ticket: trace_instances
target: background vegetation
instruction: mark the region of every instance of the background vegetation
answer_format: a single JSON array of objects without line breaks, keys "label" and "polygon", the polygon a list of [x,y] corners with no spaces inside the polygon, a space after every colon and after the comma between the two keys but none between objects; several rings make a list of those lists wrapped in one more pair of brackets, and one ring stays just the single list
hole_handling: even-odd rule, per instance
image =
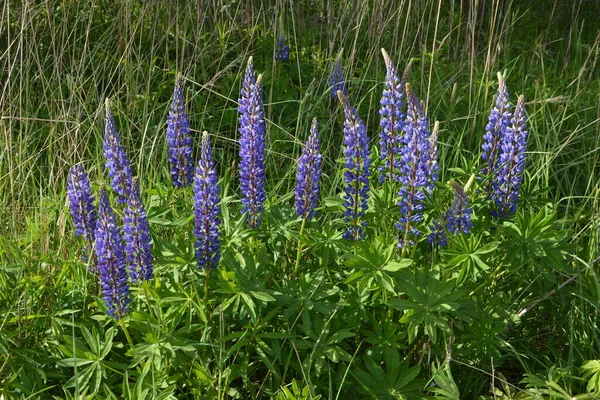
[{"label": "background vegetation", "polygon": [[[7,398],[117,397],[294,398],[341,398],[423,396],[520,398],[592,398],[600,391],[599,282],[596,271],[599,254],[600,100],[600,5],[593,1],[366,1],[244,2],[215,0],[202,2],[6,1],[0,11],[0,391]],[[332,61],[341,50],[351,100],[366,123],[373,146],[379,131],[379,100],[386,72],[379,48],[385,48],[401,70],[412,61],[409,79],[425,105],[430,121],[440,120],[440,181],[468,177],[478,162],[482,137],[497,86],[496,73],[503,70],[512,99],[525,94],[530,127],[526,211],[515,219],[515,236],[505,235],[496,251],[494,238],[464,245],[491,268],[447,288],[451,275],[430,281],[419,269],[406,276],[404,266],[383,271],[392,281],[412,282],[415,294],[428,286],[434,291],[450,290],[469,312],[466,318],[455,304],[440,307],[439,319],[415,338],[407,337],[408,320],[400,324],[382,305],[382,297],[408,292],[406,287],[387,287],[380,276],[367,291],[348,277],[358,261],[345,255],[352,252],[334,240],[335,219],[325,223],[321,238],[312,232],[319,267],[286,286],[274,284],[292,276],[273,268],[286,260],[285,245],[296,241],[298,229],[290,215],[295,161],[314,115],[319,119],[325,155],[324,197],[339,196],[342,176],[337,172],[342,138],[341,113],[331,101],[328,78]],[[166,279],[154,286],[155,307],[165,313],[158,321],[140,310],[132,320],[138,346],[125,357],[125,337],[97,307],[93,280],[81,264],[66,203],[66,176],[71,165],[84,160],[95,184],[106,178],[102,168],[103,100],[110,96],[125,146],[145,191],[159,262],[157,275]],[[232,206],[232,217],[224,223],[226,253],[208,305],[202,301],[202,274],[195,270],[190,235],[189,198],[171,193],[166,153],[165,120],[177,71],[185,76],[187,103],[197,151],[203,129],[211,133],[226,206]],[[273,221],[257,237],[264,247],[243,248],[246,230],[237,227],[237,98],[245,63],[250,55],[263,76],[268,135],[267,175]],[[361,252],[378,271],[391,260],[379,260],[387,244],[371,240]],[[290,63],[273,63],[276,40],[284,32],[292,53]],[[324,202],[324,211],[336,212],[338,204],[332,198]],[[503,263],[512,266],[501,273],[493,273]],[[356,310],[340,318],[339,310]],[[329,265],[344,266],[330,272]]]}]

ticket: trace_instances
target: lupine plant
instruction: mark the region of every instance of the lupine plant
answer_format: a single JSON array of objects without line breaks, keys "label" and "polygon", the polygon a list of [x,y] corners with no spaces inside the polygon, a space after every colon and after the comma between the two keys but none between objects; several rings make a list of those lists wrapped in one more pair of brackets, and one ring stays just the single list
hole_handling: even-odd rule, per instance
[{"label": "lupine plant", "polygon": [[422,212],[424,208],[424,202],[426,197],[425,190],[432,175],[430,170],[431,164],[430,136],[427,119],[420,103],[408,82],[406,86],[407,108],[407,115],[404,127],[404,145],[402,154],[399,180],[402,184],[399,194],[400,219],[396,225],[399,231],[398,247],[403,248],[413,245],[421,234],[418,226],[423,220]]},{"label": "lupine plant", "polygon": [[220,199],[217,175],[213,159],[211,146],[208,132],[204,131],[202,139],[201,156],[196,168],[194,178],[194,217],[195,225],[194,232],[197,239],[195,245],[196,255],[199,267],[205,269],[210,269],[216,267],[220,257],[220,252],[219,225],[221,221],[219,217],[220,211]]},{"label": "lupine plant", "polygon": [[309,137],[302,151],[302,153],[298,161],[298,167],[296,177],[295,204],[296,214],[309,220],[313,218],[316,214],[315,210],[317,206],[319,197],[319,187],[321,175],[322,154],[320,152],[320,143],[317,120],[315,116],[312,123]]},{"label": "lupine plant", "polygon": [[266,200],[265,181],[265,171],[266,131],[263,107],[262,90],[262,79],[260,75],[256,78],[251,56],[248,61],[238,103],[240,143],[240,162],[239,166],[240,176],[240,185],[242,196],[243,211],[248,213],[248,225],[253,228],[258,227],[261,221],[261,215]]},{"label": "lupine plant", "polygon": [[351,105],[340,89],[337,94],[344,108],[344,148],[345,164],[344,177],[345,183],[344,208],[344,220],[347,225],[343,238],[351,240],[360,240],[363,236],[366,222],[362,219],[368,210],[370,166],[370,152],[366,127],[355,108]]},{"label": "lupine plant", "polygon": [[454,200],[452,205],[446,215],[446,227],[448,231],[455,234],[463,233],[468,234],[472,227],[471,217],[473,210],[469,206],[469,199],[463,187],[456,182],[452,181],[451,183],[454,189]]},{"label": "lupine plant", "polygon": [[288,61],[290,56],[289,50],[290,51],[289,47],[286,43],[286,39],[284,34],[280,34],[279,38],[278,39],[274,57],[276,61]]},{"label": "lupine plant", "polygon": [[132,180],[128,198],[126,202],[123,219],[124,223],[123,228],[123,232],[125,245],[126,263],[132,282],[142,282],[152,279],[153,275],[153,258],[151,250],[151,244],[150,231],[145,208],[141,199],[139,183],[136,176]]},{"label": "lupine plant", "polygon": [[183,87],[183,77],[179,73],[176,78],[173,98],[167,120],[167,129],[166,133],[168,149],[171,176],[174,187],[185,187],[191,185],[193,173],[192,144],[192,139],[190,135],[190,128],[185,106]]},{"label": "lupine plant", "polygon": [[525,164],[527,143],[527,118],[524,106],[524,96],[520,95],[518,99],[511,122],[511,126],[506,129],[502,138],[499,160],[499,169],[492,179],[494,191],[492,197],[495,206],[494,215],[499,216],[509,216],[515,213],[517,208],[517,203],[519,199],[520,189],[523,179],[523,172]]},{"label": "lupine plant", "polygon": [[95,235],[96,239],[95,252],[97,256],[98,268],[102,294],[107,308],[107,313],[112,317],[119,320],[129,312],[129,290],[128,277],[126,267],[126,262],[121,233],[117,225],[117,220],[110,203],[107,191],[103,187],[100,191],[98,216]]},{"label": "lupine plant", "polygon": [[341,51],[340,54],[337,56],[332,65],[330,80],[331,91],[331,95],[334,100],[338,98],[337,92],[341,91],[346,98],[348,94],[345,81],[343,74],[342,67]]},{"label": "lupine plant", "polygon": [[91,250],[95,237],[94,232],[96,225],[96,208],[94,205],[94,197],[91,191],[90,183],[87,172],[82,164],[77,164],[70,169],[67,184],[67,193],[70,205],[70,211],[75,229],[76,236],[82,236],[89,245],[89,250]]},{"label": "lupine plant", "polygon": [[113,113],[108,99],[106,99],[105,108],[106,116],[104,142],[104,154],[106,161],[105,165],[108,171],[108,174],[111,179],[111,185],[114,191],[119,195],[117,199],[117,203],[125,203],[128,197],[128,191],[131,186],[132,174],[130,162],[122,145],[120,140],[120,136],[116,127]]},{"label": "lupine plant", "polygon": [[485,166],[482,172],[484,176],[487,180],[485,184],[485,189],[488,196],[491,197],[493,192],[498,190],[499,181],[492,178],[498,171],[500,160],[500,156],[502,149],[502,142],[506,136],[506,132],[510,123],[511,115],[511,106],[507,87],[504,78],[501,73],[498,73],[498,92],[496,97],[495,104],[490,114],[482,146],[483,151],[481,157],[485,162]]},{"label": "lupine plant", "polygon": [[406,116],[404,112],[405,82],[401,81],[398,75],[396,68],[388,54],[383,48],[382,52],[387,70],[382,97],[380,101],[381,105],[380,113],[381,115],[381,121],[380,126],[382,130],[380,134],[380,157],[384,164],[379,167],[379,182],[396,182],[398,175],[398,170],[400,166],[401,148],[403,144],[403,130]]}]

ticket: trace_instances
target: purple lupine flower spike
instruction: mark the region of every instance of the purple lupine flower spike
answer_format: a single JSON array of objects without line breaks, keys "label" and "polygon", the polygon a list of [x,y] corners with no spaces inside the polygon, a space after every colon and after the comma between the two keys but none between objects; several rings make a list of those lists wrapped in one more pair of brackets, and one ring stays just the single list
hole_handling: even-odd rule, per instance
[{"label": "purple lupine flower spike", "polygon": [[128,196],[128,191],[131,185],[132,173],[131,166],[124,149],[120,142],[120,137],[115,125],[114,115],[111,109],[110,104],[108,99],[106,99],[105,107],[106,111],[106,118],[104,142],[103,145],[106,162],[105,166],[108,170],[109,177],[111,178],[111,185],[113,189],[119,196],[116,201],[119,203],[125,203]]},{"label": "purple lupine flower spike", "polygon": [[311,220],[316,213],[315,209],[317,206],[319,194],[319,184],[321,173],[322,156],[320,152],[320,145],[317,121],[316,117],[312,120],[312,124],[309,137],[298,161],[298,168],[296,176],[297,182],[295,192],[295,203],[296,213],[304,218]]},{"label": "purple lupine flower spike", "polygon": [[435,247],[445,247],[447,244],[447,236],[445,231],[443,227],[438,222],[434,220],[430,226],[430,232],[426,239],[426,242],[433,245]]},{"label": "purple lupine flower spike", "polygon": [[119,319],[126,315],[129,311],[129,290],[123,245],[121,235],[105,188],[101,188],[99,200],[99,209],[95,235],[96,239],[95,251],[97,256],[100,283],[102,290],[102,294],[106,304],[108,314],[115,319]]},{"label": "purple lupine flower spike", "polygon": [[404,126],[404,140],[405,144],[402,150],[401,166],[399,179],[403,186],[399,191],[400,199],[398,203],[401,213],[400,219],[396,225],[400,233],[398,247],[403,248],[414,244],[422,232],[416,226],[423,221],[422,211],[424,207],[425,192],[430,176],[429,166],[430,148],[430,135],[428,129],[428,122],[421,105],[411,88],[410,83],[406,83],[407,116]]},{"label": "purple lupine flower spike", "polygon": [[380,102],[381,106],[380,112],[381,118],[380,126],[382,130],[380,134],[380,157],[384,164],[379,169],[379,182],[387,181],[394,182],[397,177],[397,170],[400,164],[400,148],[402,144],[402,132],[404,124],[405,116],[403,109],[404,105],[404,83],[399,79],[397,71],[389,56],[385,50],[381,49],[387,69],[385,85]]},{"label": "purple lupine flower spike", "polygon": [[360,240],[364,235],[363,229],[367,224],[362,219],[368,209],[370,166],[370,152],[366,127],[355,108],[349,104],[348,100],[340,90],[338,96],[344,108],[345,119],[344,124],[344,145],[345,165],[344,178],[346,183],[344,201],[344,220],[348,225],[343,237],[350,240]]},{"label": "purple lupine flower spike", "polygon": [[173,185],[176,187],[186,187],[191,185],[193,173],[192,144],[192,139],[190,135],[190,130],[188,116],[185,110],[185,106],[183,88],[183,79],[181,74],[178,74],[176,78],[173,98],[167,120],[167,130],[166,134],[167,138],[170,169]]},{"label": "purple lupine flower spike", "polygon": [[94,232],[96,224],[96,210],[89,180],[87,172],[82,164],[78,164],[70,168],[67,185],[67,193],[70,204],[70,211],[76,231],[75,232],[77,236],[82,236],[90,245],[90,249],[95,237]]},{"label": "purple lupine flower spike", "polygon": [[194,178],[194,207],[195,225],[194,232],[197,239],[195,243],[196,254],[199,267],[205,269],[210,269],[216,267],[220,258],[220,252],[219,225],[221,221],[219,217],[220,211],[220,197],[218,185],[218,177],[215,169],[208,132],[204,131],[202,139],[201,157],[197,165]]},{"label": "purple lupine flower spike", "polygon": [[125,245],[126,261],[130,276],[133,282],[141,282],[152,279],[153,273],[150,231],[145,208],[142,202],[141,197],[139,183],[137,177],[134,177],[124,211],[124,215],[123,219],[124,223],[123,229]]},{"label": "purple lupine flower spike", "polygon": [[334,61],[331,72],[331,76],[330,81],[332,98],[338,98],[337,92],[341,91],[345,98],[349,95],[345,86],[345,81],[342,70],[341,53],[338,56]]},{"label": "purple lupine flower spike", "polygon": [[277,44],[277,46],[275,52],[275,57],[274,57],[276,61],[288,61],[290,55],[289,51],[289,47],[286,43],[285,35],[281,34],[278,39]]},{"label": "purple lupine flower spike", "polygon": [[486,186],[486,193],[491,197],[493,190],[493,186],[491,177],[497,172],[499,165],[499,161],[501,150],[502,140],[510,123],[511,115],[510,111],[511,107],[508,92],[505,81],[500,71],[498,77],[499,84],[498,91],[494,106],[490,114],[484,137],[484,142],[482,145],[482,159],[488,160],[482,172],[488,179]]},{"label": "purple lupine flower spike", "polygon": [[468,197],[463,187],[459,184],[453,181],[451,183],[455,191],[453,204],[446,214],[446,227],[449,232],[456,234],[464,233],[466,234],[470,232],[472,226],[471,217],[473,210],[468,207],[469,203]]},{"label": "purple lupine flower spike", "polygon": [[499,159],[499,170],[494,179],[493,185],[494,189],[492,196],[496,209],[492,212],[496,216],[507,217],[514,214],[516,211],[520,192],[520,188],[523,181],[523,172],[525,164],[527,141],[527,118],[524,106],[524,95],[519,96],[512,120],[512,125],[506,130],[505,135],[502,141],[501,152]]},{"label": "purple lupine flower spike", "polygon": [[264,209],[264,204],[266,200],[265,181],[265,153],[266,129],[263,109],[262,88],[262,77],[260,76],[256,79],[251,57],[250,56],[247,66],[239,100],[239,108],[240,156],[241,160],[239,165],[240,175],[240,182],[242,197],[242,212],[248,212],[248,225],[253,228],[258,227],[261,221],[261,214]]}]

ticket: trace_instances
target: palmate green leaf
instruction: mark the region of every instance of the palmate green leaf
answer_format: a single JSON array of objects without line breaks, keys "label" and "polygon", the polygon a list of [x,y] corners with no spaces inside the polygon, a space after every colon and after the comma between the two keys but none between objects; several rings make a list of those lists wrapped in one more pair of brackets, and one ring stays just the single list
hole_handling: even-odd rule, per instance
[{"label": "palmate green leaf", "polygon": [[583,371],[582,378],[588,381],[587,386],[587,392],[593,393],[600,394],[600,360],[589,360],[581,367],[582,373]]},{"label": "palmate green leaf", "polygon": [[442,255],[447,258],[446,264],[453,270],[460,266],[458,277],[458,286],[463,285],[468,279],[476,281],[481,277],[482,273],[488,272],[491,268],[487,261],[491,254],[499,247],[499,242],[483,243],[482,238],[474,234],[469,235],[460,235],[452,237],[453,249],[445,249],[441,251]]},{"label": "palmate green leaf", "polygon": [[434,344],[437,340],[437,333],[438,329],[450,334],[450,328],[447,321],[460,315],[457,311],[460,307],[459,299],[464,296],[464,291],[458,288],[455,278],[445,282],[441,282],[432,274],[417,270],[416,275],[404,274],[399,284],[400,290],[404,292],[407,298],[396,298],[388,301],[388,306],[405,312],[399,322],[408,324],[409,342],[413,341],[418,334],[419,327],[423,326],[425,332],[431,339]]},{"label": "palmate green leaf", "polygon": [[416,379],[420,371],[420,367],[418,365],[411,367],[408,359],[400,363],[400,357],[397,349],[387,349],[384,355],[384,364],[379,364],[371,357],[365,356],[364,361],[367,371],[361,370],[351,370],[352,374],[361,385],[365,393],[377,399],[400,399],[421,398],[419,390],[424,386],[424,381]]}]

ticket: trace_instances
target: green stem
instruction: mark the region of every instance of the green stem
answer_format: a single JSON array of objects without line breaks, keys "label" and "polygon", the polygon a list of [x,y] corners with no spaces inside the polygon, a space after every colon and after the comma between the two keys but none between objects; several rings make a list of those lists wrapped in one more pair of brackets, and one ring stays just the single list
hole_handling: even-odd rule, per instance
[{"label": "green stem", "polygon": [[144,291],[147,307],[148,305],[149,312],[151,316],[151,317],[156,318],[155,314],[150,302],[150,299],[148,287],[148,282],[143,280],[142,285]]},{"label": "green stem", "polygon": [[126,337],[131,349],[133,350],[135,346],[134,345],[127,328],[123,319],[120,319],[119,322]]},{"label": "green stem", "polygon": [[294,271],[296,274],[298,271],[301,254],[302,248],[302,237],[306,223],[306,218],[303,218],[298,238],[297,252]]},{"label": "green stem", "polygon": [[210,273],[210,269],[206,268],[205,269],[205,273],[204,292],[204,298],[203,300],[205,312],[207,311],[208,300],[209,280]]}]

